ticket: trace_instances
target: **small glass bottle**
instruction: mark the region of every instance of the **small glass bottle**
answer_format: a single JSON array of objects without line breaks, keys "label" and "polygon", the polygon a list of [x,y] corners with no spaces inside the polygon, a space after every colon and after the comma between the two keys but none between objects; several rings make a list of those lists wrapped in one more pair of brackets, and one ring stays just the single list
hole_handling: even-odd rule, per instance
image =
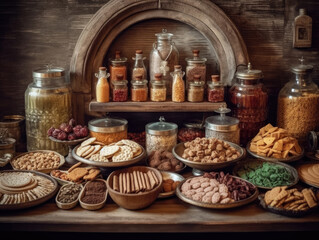
[{"label": "small glass bottle", "polygon": [[127,79],[127,58],[125,57],[121,57],[121,53],[120,51],[116,51],[115,53],[115,57],[114,59],[110,59],[110,64],[109,68],[110,72],[110,81],[114,81],[116,80],[116,76],[117,74],[121,74],[123,75],[123,79]]},{"label": "small glass bottle", "polygon": [[224,101],[224,86],[220,81],[220,76],[218,75],[211,75],[212,82],[208,82],[207,97],[209,102],[220,102]]},{"label": "small glass bottle", "polygon": [[195,74],[194,77],[193,81],[189,83],[188,94],[188,101],[191,102],[202,102],[204,99],[204,83],[205,82],[201,81],[201,75]]},{"label": "small glass bottle", "polygon": [[173,76],[172,93],[172,101],[175,102],[184,102],[185,100],[185,83],[183,79],[183,77],[185,74],[186,73],[182,71],[182,69],[181,65],[175,65],[174,68],[174,72],[171,73],[172,78]]},{"label": "small glass bottle", "polygon": [[121,74],[117,74],[117,79],[116,81],[112,81],[113,87],[113,94],[112,98],[114,102],[122,102],[127,101],[128,97],[128,88],[127,86],[128,82],[127,80],[123,80],[123,75]]},{"label": "small glass bottle", "polygon": [[132,80],[136,80],[136,76],[137,74],[141,74],[142,75],[142,79],[147,79],[147,73],[145,65],[143,60],[147,59],[144,57],[143,56],[143,51],[141,50],[136,50],[135,54],[137,55],[131,59],[135,60],[134,65],[132,71]]},{"label": "small glass bottle", "polygon": [[144,79],[143,81],[142,76],[141,74],[138,74],[135,76],[136,78],[137,79],[132,81],[131,94],[131,100],[135,102],[142,102],[147,101],[148,93],[148,81]]},{"label": "small glass bottle", "polygon": [[151,101],[159,102],[166,101],[166,86],[165,81],[162,80],[162,75],[161,73],[157,73],[156,75],[155,73],[155,80],[151,81],[150,98]]},{"label": "small glass bottle", "polygon": [[100,67],[99,69],[99,73],[96,73],[95,75],[98,79],[98,81],[96,87],[96,101],[99,102],[103,103],[111,101],[110,100],[110,87],[107,78],[108,78],[110,74],[106,72],[106,67]]},{"label": "small glass bottle", "polygon": [[186,86],[188,90],[189,84],[189,83],[193,81],[194,75],[200,75],[203,82],[206,83],[206,63],[207,59],[205,58],[200,58],[199,55],[200,51],[196,49],[192,51],[193,53],[193,58],[187,58],[185,59],[187,63],[186,72]]}]

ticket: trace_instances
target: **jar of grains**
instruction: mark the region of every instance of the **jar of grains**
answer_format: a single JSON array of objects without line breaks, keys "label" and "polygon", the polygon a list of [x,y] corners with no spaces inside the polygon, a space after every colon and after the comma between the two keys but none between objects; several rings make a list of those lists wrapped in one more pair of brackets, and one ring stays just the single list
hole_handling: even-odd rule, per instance
[{"label": "jar of grains", "polygon": [[143,81],[142,76],[141,74],[138,74],[135,76],[136,80],[133,80],[131,84],[132,84],[131,89],[131,100],[135,102],[142,102],[147,101],[148,93],[148,81],[144,79]]},{"label": "jar of grains", "polygon": [[201,77],[201,81],[203,81],[205,85],[206,81],[206,63],[207,59],[205,58],[200,58],[199,55],[200,50],[193,50],[193,58],[187,58],[185,59],[187,63],[186,70],[186,86],[187,90],[189,87],[189,83],[193,81],[194,77],[194,75],[200,75]]},{"label": "jar of grains", "polygon": [[220,102],[224,101],[224,86],[220,81],[220,76],[218,75],[211,75],[212,82],[208,82],[207,97],[209,102]]},{"label": "jar of grains", "polygon": [[177,136],[178,128],[177,124],[173,123],[165,122],[165,118],[161,116],[159,120],[159,122],[156,122],[150,123],[145,126],[146,136],[146,150],[148,155],[152,152],[156,150],[163,150],[172,151],[173,147],[177,144]]},{"label": "jar of grains", "polygon": [[236,144],[240,144],[240,134],[239,121],[237,118],[226,116],[225,114],[230,112],[230,109],[226,108],[220,108],[217,110],[215,110],[215,112],[220,114],[220,115],[208,117],[205,121],[205,137],[208,138],[215,138],[220,139],[226,141],[232,142]]},{"label": "jar of grains", "polygon": [[161,73],[157,73],[156,75],[155,73],[155,80],[151,81],[150,98],[151,101],[159,102],[164,101],[166,101],[166,86],[165,81],[162,80],[162,75]]},{"label": "jar of grains", "polygon": [[88,123],[88,129],[89,127],[91,137],[96,137],[96,141],[102,142],[103,143],[107,145],[121,140],[123,139],[127,139],[127,125],[128,123],[126,119],[118,118],[114,118],[108,117],[106,118],[102,118],[90,120]]},{"label": "jar of grains", "polygon": [[136,76],[137,74],[141,74],[142,75],[142,79],[147,79],[147,73],[146,68],[144,63],[145,57],[143,57],[143,51],[141,50],[136,50],[135,54],[136,56],[132,58],[135,61],[134,64],[132,71],[132,80],[136,80]]},{"label": "jar of grains", "polygon": [[115,54],[115,58],[113,59],[109,59],[110,64],[109,68],[110,74],[110,81],[112,81],[116,80],[116,76],[117,74],[121,74],[123,75],[123,79],[127,79],[127,58],[125,57],[121,57],[121,53],[120,51],[116,51]]},{"label": "jar of grains", "polygon": [[183,78],[184,74],[185,74],[182,70],[182,69],[181,65],[175,65],[174,68],[174,72],[171,73],[172,77],[173,77],[172,92],[172,101],[175,102],[184,102],[185,100],[185,84]]},{"label": "jar of grains", "polygon": [[112,81],[113,87],[113,91],[112,98],[114,102],[122,102],[127,101],[128,97],[128,88],[127,86],[128,82],[127,80],[123,80],[123,75],[121,74],[117,74],[117,79],[116,81]]},{"label": "jar of grains", "polygon": [[310,131],[318,130],[319,126],[319,97],[318,86],[312,81],[311,74],[313,67],[312,65],[305,65],[303,57],[300,60],[300,65],[295,66],[291,69],[294,74],[293,78],[280,90],[278,98],[277,126],[286,129],[291,135],[299,140],[301,144],[305,144],[307,135]]},{"label": "jar of grains", "polygon": [[262,80],[263,76],[262,71],[258,70],[253,70],[250,62],[247,69],[236,72],[236,81],[234,85],[230,88],[229,93],[229,102],[233,117],[239,118],[240,136],[240,144],[245,146],[248,142],[250,140],[258,133],[259,129],[265,125],[267,119],[268,107],[268,94],[264,86],[260,81]]},{"label": "jar of grains", "polygon": [[195,75],[194,76],[194,81],[193,81],[189,83],[188,94],[188,101],[191,102],[202,102],[204,99],[204,81],[199,81],[201,80],[201,76],[197,74]]}]

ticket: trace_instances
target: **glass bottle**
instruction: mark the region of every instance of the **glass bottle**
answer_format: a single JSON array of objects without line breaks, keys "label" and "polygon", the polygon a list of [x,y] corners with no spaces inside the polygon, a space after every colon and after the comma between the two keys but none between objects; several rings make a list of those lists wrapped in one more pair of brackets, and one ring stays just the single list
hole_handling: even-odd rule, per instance
[{"label": "glass bottle", "polygon": [[118,74],[122,74],[124,79],[127,79],[127,58],[125,57],[121,57],[121,53],[120,51],[116,51],[115,53],[115,57],[116,58],[108,60],[110,61],[109,72],[110,70],[110,81],[112,81],[116,80],[116,75]]},{"label": "glass bottle", "polygon": [[135,102],[142,102],[147,101],[148,93],[148,81],[144,79],[142,79],[142,75],[141,74],[137,74],[139,75],[136,75],[136,80],[134,80],[132,81],[131,92],[131,100]]},{"label": "glass bottle", "polygon": [[194,74],[195,75],[200,75],[201,77],[201,81],[203,81],[205,85],[206,83],[206,63],[207,59],[205,58],[200,58],[199,55],[200,51],[196,49],[192,51],[193,53],[193,58],[187,58],[185,59],[187,63],[186,72],[186,86],[188,90],[189,84],[189,83],[193,81]]},{"label": "glass bottle", "polygon": [[132,80],[136,80],[136,76],[137,74],[141,74],[142,75],[142,79],[147,79],[147,73],[145,65],[143,60],[147,59],[144,57],[143,56],[143,51],[141,50],[136,50],[135,54],[137,55],[131,59],[135,60],[134,65],[132,71]]},{"label": "glass bottle", "polygon": [[220,76],[218,75],[211,75],[211,77],[212,81],[208,82],[207,95],[207,97],[209,102],[220,102],[224,101],[224,86],[220,81]]},{"label": "glass bottle", "polygon": [[100,67],[99,69],[99,73],[97,74],[96,72],[95,76],[99,79],[98,80],[96,87],[96,101],[99,102],[105,103],[110,101],[110,87],[107,79],[110,75],[110,74],[106,72],[106,67]]},{"label": "glass bottle", "polygon": [[244,146],[256,135],[261,127],[263,127],[266,123],[268,111],[268,94],[264,86],[261,82],[263,76],[262,71],[253,69],[249,62],[248,67],[249,68],[236,72],[236,81],[234,85],[230,88],[229,93],[229,102],[233,117],[239,118],[240,136],[240,144]]},{"label": "glass bottle", "polygon": [[306,142],[306,138],[309,131],[314,131],[319,129],[319,96],[318,87],[312,80],[311,72],[313,71],[313,66],[304,64],[304,59],[301,57],[299,65],[293,66],[291,70],[294,75],[290,80],[280,91],[278,97],[277,122],[278,127],[286,129],[291,135],[299,140],[301,145]]},{"label": "glass bottle", "polygon": [[204,83],[205,82],[201,81],[201,75],[195,74],[193,77],[193,82],[192,80],[189,84],[188,93],[188,101],[191,102],[202,102],[204,99]]},{"label": "glass bottle", "polygon": [[185,83],[183,79],[183,77],[185,74],[186,73],[182,71],[182,69],[181,65],[175,65],[174,68],[174,72],[171,73],[172,78],[173,76],[172,91],[172,101],[175,102],[184,102],[185,100]]},{"label": "glass bottle", "polygon": [[113,90],[112,99],[114,102],[122,102],[127,101],[128,97],[128,88],[127,86],[128,82],[127,80],[123,80],[123,75],[121,74],[117,74],[117,80],[112,82],[113,86]]},{"label": "glass bottle", "polygon": [[162,75],[161,73],[157,73],[156,75],[155,73],[155,80],[151,81],[150,98],[151,101],[159,102],[166,101],[166,85],[165,81],[162,80]]},{"label": "glass bottle", "polygon": [[172,41],[173,35],[172,33],[168,33],[166,29],[162,29],[162,33],[155,34],[157,41],[153,43],[153,48],[150,53],[150,80],[155,80],[155,73],[162,73],[163,77],[161,78],[166,82],[167,90],[167,96],[169,97],[171,96],[172,82],[172,78],[170,74],[173,70],[175,65],[177,65],[179,61],[179,53],[176,47],[174,42]]},{"label": "glass bottle", "polygon": [[63,155],[68,155],[68,147],[64,144],[58,143],[49,139],[47,134],[48,128],[53,127],[58,128],[62,122],[68,122],[71,117],[72,110],[71,105],[71,87],[65,76],[65,70],[62,68],[48,66],[45,68],[41,68],[33,71],[33,83],[29,84],[25,94],[25,103],[26,125],[27,147],[27,151],[42,150],[53,150],[58,152]]}]

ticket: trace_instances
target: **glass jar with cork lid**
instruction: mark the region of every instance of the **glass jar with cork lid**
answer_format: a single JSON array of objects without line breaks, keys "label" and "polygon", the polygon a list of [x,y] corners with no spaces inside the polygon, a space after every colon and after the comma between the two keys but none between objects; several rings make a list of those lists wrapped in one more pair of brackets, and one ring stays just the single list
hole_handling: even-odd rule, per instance
[{"label": "glass jar with cork lid", "polygon": [[196,74],[192,77],[194,78],[192,82],[189,83],[188,91],[187,93],[189,102],[202,102],[204,99],[204,81],[201,81],[201,76],[202,75]]},{"label": "glass jar with cork lid", "polygon": [[186,72],[186,87],[188,90],[189,84],[189,83],[193,81],[194,77],[194,75],[200,75],[201,77],[201,81],[203,81],[205,85],[206,83],[206,63],[207,59],[205,58],[200,58],[199,55],[200,51],[196,49],[195,49],[191,52],[193,52],[193,58],[187,58],[185,59],[187,63]]},{"label": "glass jar with cork lid", "polygon": [[115,53],[115,58],[113,59],[109,59],[110,65],[109,64],[110,77],[110,81],[112,81],[116,80],[116,76],[117,74],[121,74],[123,75],[123,79],[127,79],[127,58],[121,56],[121,51],[117,50]]},{"label": "glass jar with cork lid", "polygon": [[155,73],[155,80],[151,81],[150,98],[151,101],[159,102],[166,101],[166,84],[164,80],[162,80],[162,75],[161,73],[157,73],[156,75]]},{"label": "glass jar with cork lid", "polygon": [[133,80],[131,84],[132,84],[131,89],[131,100],[135,102],[142,102],[147,101],[148,95],[148,81],[144,79],[142,79],[142,75],[140,74],[135,75],[136,79],[137,80]]},{"label": "glass jar with cork lid", "polygon": [[114,81],[112,81],[113,88],[112,95],[112,100],[115,102],[124,102],[128,100],[128,85],[127,87],[128,81],[123,79],[123,75],[121,74],[117,74],[116,76],[116,80]]},{"label": "glass jar with cork lid", "polygon": [[141,74],[142,75],[142,79],[147,79],[147,73],[146,68],[144,62],[144,61],[146,58],[147,57],[143,57],[143,51],[141,50],[136,50],[135,55],[135,57],[131,58],[135,61],[134,64],[132,71],[132,80],[136,80],[136,76],[137,74]]},{"label": "glass jar with cork lid", "polygon": [[185,74],[186,73],[182,71],[182,69],[181,65],[175,65],[174,68],[174,72],[170,74],[173,78],[172,91],[172,101],[175,102],[184,102],[185,100],[185,83],[183,79],[183,77]]},{"label": "glass jar with cork lid", "polygon": [[211,75],[211,77],[212,81],[208,82],[207,94],[207,98],[209,102],[220,102],[224,101],[224,86],[220,81],[220,76],[218,75]]}]

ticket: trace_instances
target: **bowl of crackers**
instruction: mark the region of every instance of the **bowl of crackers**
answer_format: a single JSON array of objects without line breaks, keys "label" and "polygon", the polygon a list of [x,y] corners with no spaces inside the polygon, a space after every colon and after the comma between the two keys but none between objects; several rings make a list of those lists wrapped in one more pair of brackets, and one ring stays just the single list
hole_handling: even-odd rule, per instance
[{"label": "bowl of crackers", "polygon": [[72,154],[75,159],[83,163],[94,166],[101,167],[122,167],[131,165],[136,163],[146,158],[146,152],[144,148],[139,144],[131,140],[124,139],[114,143],[107,145],[97,141],[95,137],[91,137],[77,146],[72,150]]},{"label": "bowl of crackers", "polygon": [[162,189],[162,185],[163,179],[162,174],[157,169],[149,167],[143,166],[134,166],[128,168],[117,170],[112,172],[107,179],[107,186],[109,194],[115,203],[124,208],[132,210],[141,209],[145,208],[149,206],[156,200],[160,193]]},{"label": "bowl of crackers", "polygon": [[297,139],[290,136],[289,135],[288,131],[282,128],[272,126],[271,124],[267,124],[267,125],[260,129],[258,133],[247,145],[246,149],[252,156],[266,160],[274,161],[289,162],[296,161],[302,158],[304,154],[304,150],[299,144]]}]

